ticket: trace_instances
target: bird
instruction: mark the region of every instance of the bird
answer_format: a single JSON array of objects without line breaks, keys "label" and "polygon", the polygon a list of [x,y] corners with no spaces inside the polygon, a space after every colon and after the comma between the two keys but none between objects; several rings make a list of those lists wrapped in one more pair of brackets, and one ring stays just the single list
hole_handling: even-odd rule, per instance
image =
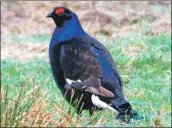
[{"label": "bird", "polygon": [[106,47],[100,42],[86,32],[83,29],[76,13],[66,7],[60,6],[56,6],[52,11],[48,13],[47,17],[52,18],[56,26],[52,35],[49,46],[49,59],[53,77],[61,93],[65,98],[72,106],[76,108],[76,113],[81,114],[83,110],[89,110],[90,116],[94,114],[94,111],[105,109],[108,109],[112,111],[117,114],[116,119],[124,122],[129,123],[132,119],[139,120],[143,118],[143,116],[139,115],[132,107],[130,103],[128,102],[124,96],[123,89],[123,82],[116,65],[110,53]]}]

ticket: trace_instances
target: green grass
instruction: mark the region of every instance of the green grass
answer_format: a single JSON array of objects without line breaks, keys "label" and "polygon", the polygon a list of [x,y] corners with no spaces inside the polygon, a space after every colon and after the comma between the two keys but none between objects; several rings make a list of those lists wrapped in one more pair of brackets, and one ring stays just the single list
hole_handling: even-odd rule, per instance
[{"label": "green grass", "polygon": [[25,44],[32,43],[30,42],[35,43],[42,43],[47,42],[47,39],[48,41],[50,37],[47,33],[43,33],[41,34],[35,34],[37,35],[31,34],[22,34],[10,35],[6,35],[2,36],[2,40],[5,40],[6,44],[7,42],[10,43]]},{"label": "green grass", "polygon": [[[171,127],[171,53],[171,36],[168,34],[163,34],[158,36],[143,36],[141,37],[137,36],[122,38],[118,38],[114,40],[112,45],[107,46],[113,56],[124,82],[124,89],[125,95],[135,109],[145,117],[144,120],[132,122],[131,124],[125,125],[116,121],[115,114],[107,110],[96,112],[94,116],[90,118],[87,111],[79,118],[74,113],[74,109],[71,110],[71,117],[67,118],[70,105],[66,102],[55,84],[51,74],[50,66],[48,62],[46,62],[44,58],[38,58],[30,59],[24,62],[19,62],[11,58],[1,61],[1,118],[1,126],[74,126],[72,127],[80,126],[104,126],[108,127],[129,126],[166,126]],[[36,38],[46,39],[41,36]],[[37,40],[34,37],[33,40]]]}]

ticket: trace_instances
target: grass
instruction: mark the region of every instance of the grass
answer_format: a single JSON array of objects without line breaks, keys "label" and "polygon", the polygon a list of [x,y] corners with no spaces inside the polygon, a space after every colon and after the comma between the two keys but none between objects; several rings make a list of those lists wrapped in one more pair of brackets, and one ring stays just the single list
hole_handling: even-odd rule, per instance
[{"label": "grass", "polygon": [[34,43],[40,43],[48,41],[46,40],[49,39],[49,35],[45,33],[41,33],[43,34],[36,34],[38,35],[30,34],[21,34],[17,35],[19,34],[14,35],[10,35],[4,36],[3,35],[2,40],[5,40],[7,42],[12,42],[12,43],[16,42],[20,44],[27,44],[31,42]]},{"label": "grass", "polygon": [[[12,126],[16,127],[23,126],[69,126],[73,127],[82,126],[104,126],[108,127],[129,126],[146,126],[171,127],[171,69],[171,35],[167,34],[163,34],[156,36],[137,36],[122,38],[118,38],[111,44],[107,45],[107,47],[110,51],[120,71],[120,73],[124,81],[124,91],[127,98],[136,110],[145,116],[144,120],[139,121],[135,121],[128,125],[122,124],[115,119],[115,114],[107,110],[96,112],[94,116],[90,117],[89,116],[86,110],[81,117],[78,117],[74,109],[70,109],[70,105],[65,101],[54,82],[52,77],[49,63],[43,58],[32,58],[24,62],[20,62],[11,58],[6,59],[1,61],[1,114],[0,118],[1,122],[1,126]],[[34,40],[46,40],[41,34],[40,36],[31,38]]]}]

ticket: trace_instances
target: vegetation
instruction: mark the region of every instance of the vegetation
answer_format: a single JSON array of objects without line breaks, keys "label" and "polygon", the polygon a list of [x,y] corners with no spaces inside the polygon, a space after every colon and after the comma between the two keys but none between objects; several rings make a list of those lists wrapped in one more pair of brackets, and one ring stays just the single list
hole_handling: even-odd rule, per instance
[{"label": "vegetation", "polygon": [[[2,76],[1,97],[1,125],[4,126],[119,126],[123,125],[115,120],[115,114],[113,114],[107,110],[96,112],[94,116],[90,118],[86,110],[81,117],[78,117],[74,109],[69,109],[70,105],[65,101],[55,84],[51,75],[51,72],[49,64],[44,58],[33,58],[23,62],[19,62],[9,58],[1,61]],[[124,88],[127,98],[138,112],[144,115],[145,119],[140,121],[136,121],[126,126],[170,126],[171,118],[171,75],[170,68],[171,62],[170,58],[171,54],[171,46],[170,35],[166,34],[163,34],[158,36],[147,36],[139,38],[119,38],[114,41],[113,45],[107,45],[114,58],[124,80]]]},{"label": "vegetation", "polygon": [[[1,40],[2,44],[1,51],[1,91],[0,95],[1,101],[1,112],[0,119],[2,127],[16,127],[33,126],[37,127],[42,126],[83,127],[95,126],[100,127],[136,126],[139,127],[171,127],[171,31],[171,23],[170,2],[141,2],[116,2],[77,2],[77,6],[75,2],[25,2],[2,2],[2,36]],[[129,124],[124,124],[116,120],[116,113],[106,110],[95,112],[93,116],[89,117],[88,111],[84,111],[82,115],[78,116],[73,108],[64,99],[56,85],[52,77],[48,56],[48,45],[54,26],[53,21],[45,19],[46,14],[53,8],[55,4],[69,7],[76,12],[81,20],[82,25],[85,30],[106,45],[113,57],[124,81],[124,92],[128,100],[138,112],[144,116],[144,120],[134,121]],[[145,11],[149,6],[149,12]],[[99,10],[96,14],[94,10]]]}]

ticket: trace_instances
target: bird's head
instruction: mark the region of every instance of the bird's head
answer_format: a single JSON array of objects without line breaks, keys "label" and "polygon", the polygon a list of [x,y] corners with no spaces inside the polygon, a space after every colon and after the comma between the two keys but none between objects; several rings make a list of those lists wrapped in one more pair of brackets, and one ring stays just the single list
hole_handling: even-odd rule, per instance
[{"label": "bird's head", "polygon": [[52,47],[56,44],[61,42],[65,42],[64,41],[72,39],[83,34],[85,34],[85,33],[81,25],[77,15],[73,12],[67,8],[65,7],[55,7],[52,12],[51,12],[46,16],[52,18],[54,21],[56,25],[56,29],[55,27],[51,40],[51,47]]},{"label": "bird's head", "polygon": [[46,16],[53,19],[57,27],[62,27],[65,22],[66,21],[71,20],[73,12],[68,9],[69,8],[61,7],[55,7],[52,12],[51,12]]}]

